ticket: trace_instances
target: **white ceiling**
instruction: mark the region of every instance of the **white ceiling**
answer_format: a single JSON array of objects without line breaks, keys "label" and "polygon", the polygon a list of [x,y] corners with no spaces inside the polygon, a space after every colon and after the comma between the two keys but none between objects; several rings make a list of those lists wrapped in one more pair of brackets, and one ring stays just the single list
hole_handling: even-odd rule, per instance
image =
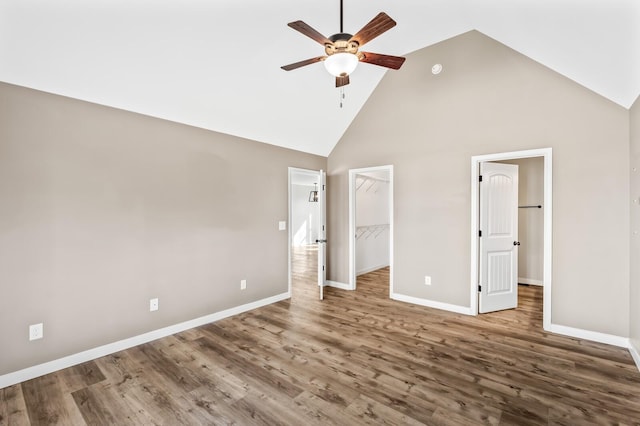
[{"label": "white ceiling", "polygon": [[[280,66],[323,54],[322,46],[285,25],[300,18],[327,37],[339,30],[339,0],[207,0],[0,0],[0,81],[11,83],[289,148],[327,156],[383,76],[385,69],[362,63],[352,75],[343,108],[339,108],[339,96],[333,80],[320,63],[285,73]],[[628,109],[640,93],[640,0],[344,0],[344,31],[354,33],[382,10],[398,22],[397,26],[365,46],[367,51],[401,56],[475,28]]]}]

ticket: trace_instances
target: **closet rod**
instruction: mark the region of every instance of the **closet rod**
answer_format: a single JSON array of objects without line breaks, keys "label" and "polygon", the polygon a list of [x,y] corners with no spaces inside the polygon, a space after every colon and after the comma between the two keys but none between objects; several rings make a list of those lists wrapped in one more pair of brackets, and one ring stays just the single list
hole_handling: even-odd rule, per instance
[{"label": "closet rod", "polygon": [[527,205],[525,206],[520,206],[517,208],[542,208],[542,205]]}]

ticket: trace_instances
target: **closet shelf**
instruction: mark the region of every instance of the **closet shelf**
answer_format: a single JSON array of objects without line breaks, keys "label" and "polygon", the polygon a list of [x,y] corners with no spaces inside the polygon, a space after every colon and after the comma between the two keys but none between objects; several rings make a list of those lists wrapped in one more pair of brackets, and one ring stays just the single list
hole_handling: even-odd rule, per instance
[{"label": "closet shelf", "polygon": [[389,229],[390,225],[388,224],[377,224],[373,225],[357,226],[356,229],[356,236],[355,234],[356,239],[364,238],[367,239],[372,236],[376,238],[383,232],[388,229]]}]

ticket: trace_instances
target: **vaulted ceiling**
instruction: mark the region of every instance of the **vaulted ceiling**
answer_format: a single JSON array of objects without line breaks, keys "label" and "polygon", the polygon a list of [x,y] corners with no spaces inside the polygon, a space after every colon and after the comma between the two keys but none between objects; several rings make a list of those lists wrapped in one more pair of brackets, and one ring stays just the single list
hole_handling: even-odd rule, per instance
[{"label": "vaulted ceiling", "polygon": [[[288,27],[286,23],[301,19],[326,36],[339,32],[339,0],[88,0],[0,0],[0,81],[15,84],[324,156],[328,155],[385,73],[383,68],[361,63],[353,74],[342,109],[334,80],[319,63],[286,73],[279,66],[324,54],[322,46]],[[368,51],[402,56],[465,32],[476,29],[628,109],[640,94],[640,0],[344,0],[344,30],[353,34],[382,10],[399,23],[396,27],[366,45]]]}]

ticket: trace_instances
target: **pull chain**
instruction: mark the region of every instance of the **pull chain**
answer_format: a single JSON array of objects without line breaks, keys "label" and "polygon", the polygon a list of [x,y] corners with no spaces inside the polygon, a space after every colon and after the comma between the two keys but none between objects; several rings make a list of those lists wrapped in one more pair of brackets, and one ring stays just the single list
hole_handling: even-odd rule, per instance
[{"label": "pull chain", "polygon": [[345,98],[344,86],[342,86],[340,87],[339,96],[339,105],[341,109],[343,106],[343,101]]}]

